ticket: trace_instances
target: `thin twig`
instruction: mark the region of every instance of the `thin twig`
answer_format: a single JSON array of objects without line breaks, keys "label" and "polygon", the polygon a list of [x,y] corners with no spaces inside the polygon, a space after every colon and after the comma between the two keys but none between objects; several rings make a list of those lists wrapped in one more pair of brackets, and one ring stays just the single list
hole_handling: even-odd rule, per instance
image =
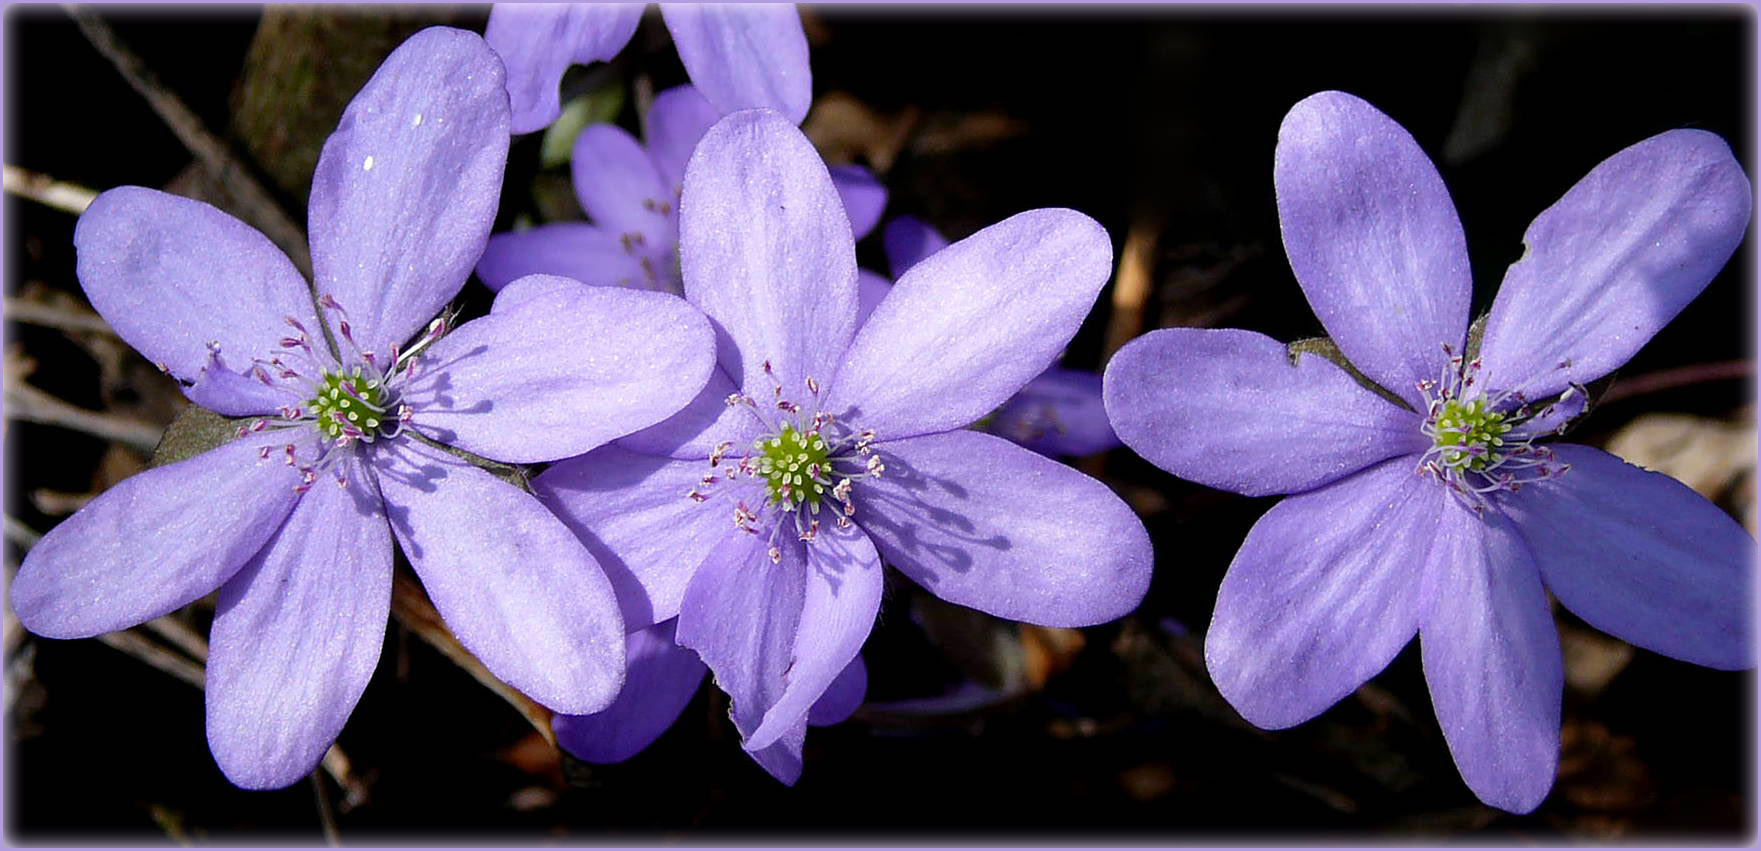
[{"label": "thin twig", "polygon": [[315,770],[309,775],[316,800],[321,831],[328,847],[341,847],[340,834],[329,799],[326,793],[320,771]]},{"label": "thin twig", "polygon": [[148,629],[198,660],[206,662],[209,652],[208,642],[198,633],[182,621],[171,615],[165,615],[147,622],[143,625]]},{"label": "thin twig", "polygon": [[8,320],[58,329],[65,331],[99,333],[115,336],[115,332],[101,316],[90,311],[61,308],[37,302],[7,296],[4,301],[5,316]]},{"label": "thin twig", "polygon": [[91,492],[71,493],[39,488],[31,490],[30,497],[32,505],[41,513],[52,516],[66,516],[75,513],[98,495]]},{"label": "thin twig", "polygon": [[161,804],[149,804],[148,813],[152,819],[168,837],[180,847],[194,847],[191,838],[183,826],[181,814]]},{"label": "thin twig", "polygon": [[[181,621],[167,614],[142,625],[201,661],[192,661],[154,642],[133,629],[103,634],[96,637],[102,642],[198,688],[205,688],[205,661],[208,655],[208,642]],[[366,784],[352,771],[352,764],[345,752],[333,743],[322,758],[321,767],[339,787],[343,795],[342,808],[345,812],[365,802],[367,795]],[[327,832],[333,846],[338,844],[337,839]]]},{"label": "thin twig", "polygon": [[340,747],[333,743],[323,757],[322,766],[341,789],[342,799],[338,808],[342,813],[346,813],[365,803],[367,796],[367,784],[353,772],[352,763]]},{"label": "thin twig", "polygon": [[1119,348],[1142,332],[1149,299],[1153,289],[1153,267],[1159,227],[1151,221],[1142,220],[1132,223],[1120,254],[1112,298],[1113,314],[1107,331],[1103,361],[1107,361]]},{"label": "thin twig", "polygon": [[[206,640],[183,622],[170,614],[146,622],[143,626],[194,657],[196,661],[192,661],[159,645],[132,629],[96,636],[100,641],[198,688],[205,688],[205,663],[209,654],[209,646]],[[331,776],[343,793],[341,808],[346,812],[365,802],[367,795],[366,784],[353,773],[351,761],[334,742],[324,755],[321,764],[323,770]],[[5,514],[4,535],[23,551],[28,551],[43,537],[17,518]],[[329,819],[328,802],[320,793],[320,805],[325,808],[327,827],[326,837],[334,847],[340,844],[333,821]],[[9,628],[17,622],[8,620]]]},{"label": "thin twig", "polygon": [[205,668],[200,664],[167,649],[134,630],[130,629],[101,634],[96,638],[103,643],[138,659],[199,689],[204,686]]},{"label": "thin twig", "polygon": [[163,429],[156,425],[138,420],[99,413],[77,407],[21,381],[8,381],[4,389],[5,418],[66,428],[87,433],[103,439],[124,444],[145,453],[150,453],[158,443]]},{"label": "thin twig", "polygon": [[28,552],[42,538],[42,534],[37,532],[22,521],[8,514],[4,516],[4,532],[5,538],[21,550]]},{"label": "thin twig", "polygon": [[1357,812],[1359,808],[1357,802],[1347,794],[1318,783],[1311,782],[1283,772],[1274,772],[1271,776],[1273,780],[1311,797],[1339,813],[1350,814]]},{"label": "thin twig", "polygon": [[[131,629],[98,635],[98,640],[200,689],[205,687],[205,666],[169,650]],[[352,773],[351,764],[345,753],[333,742],[321,762],[322,769],[332,777],[344,794],[344,809],[351,809],[366,800],[365,784]],[[186,650],[192,651],[202,659],[207,657],[207,643],[181,623],[166,615],[143,625]],[[326,808],[327,828],[326,836],[333,847],[339,844],[333,821],[329,821],[328,801],[320,793],[321,805]]]},{"label": "thin twig", "polygon": [[1746,378],[1754,375],[1754,364],[1746,360],[1704,363],[1655,371],[1628,378],[1623,377],[1616,380],[1597,402],[1603,405],[1616,401],[1659,391],[1668,390],[1705,382]]},{"label": "thin twig", "polygon": [[95,190],[75,184],[59,181],[47,175],[8,164],[4,166],[3,178],[4,191],[77,216],[83,213],[98,194]]},{"label": "thin twig", "polygon": [[[6,705],[10,708],[16,699],[19,692],[17,679],[12,674],[11,667],[18,663],[12,659],[19,651],[28,633],[22,624],[10,610],[5,610],[3,617],[3,627],[0,627],[0,644],[8,658],[6,675]],[[28,661],[23,664],[29,665]]]},{"label": "thin twig", "polygon": [[233,154],[224,141],[207,129],[198,116],[173,92],[161,83],[140,57],[118,39],[113,30],[91,9],[78,5],[65,7],[95,49],[113,64],[130,85],[143,97],[195,158],[220,185],[227,188],[239,205],[242,216],[282,248],[301,271],[310,278],[311,272],[309,248],[302,230],[238,157]]}]

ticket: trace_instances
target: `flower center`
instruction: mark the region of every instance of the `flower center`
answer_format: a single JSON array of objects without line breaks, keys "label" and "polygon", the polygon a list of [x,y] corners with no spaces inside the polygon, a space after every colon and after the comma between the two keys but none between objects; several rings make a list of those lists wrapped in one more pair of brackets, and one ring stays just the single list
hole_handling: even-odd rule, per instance
[{"label": "flower center", "polygon": [[362,369],[357,366],[351,372],[323,370],[314,395],[305,405],[306,411],[316,419],[319,431],[332,441],[341,438],[351,429],[365,434],[379,434],[394,418],[387,413],[387,392],[378,378],[362,374]]},{"label": "flower center", "polygon": [[755,443],[757,471],[765,480],[770,503],[779,504],[789,500],[808,503],[814,514],[818,512],[821,500],[827,488],[834,487],[832,466],[828,463],[829,449],[816,427],[802,433],[792,424],[786,424],[780,434],[767,440],[760,440]]},{"label": "flower center", "polygon": [[1444,399],[1431,427],[1431,436],[1443,464],[1480,473],[1499,464],[1505,459],[1499,451],[1504,445],[1503,436],[1514,427],[1506,421],[1506,414],[1487,410],[1484,398],[1476,398],[1466,402],[1456,399]]},{"label": "flower center", "polygon": [[1536,413],[1520,392],[1510,391],[1488,398],[1475,387],[1482,362],[1477,358],[1469,362],[1447,345],[1443,347],[1448,356],[1440,379],[1419,381],[1417,387],[1427,402],[1426,418],[1420,429],[1433,444],[1421,457],[1417,472],[1431,474],[1476,513],[1483,513],[1487,503],[1486,495],[1497,492],[1518,493],[1528,482],[1558,478],[1570,469],[1549,448],[1533,446],[1532,440],[1538,436],[1528,424]]},{"label": "flower center", "polygon": [[[283,446],[285,463],[300,469],[301,480],[294,490],[303,493],[324,473],[332,473],[341,487],[349,486],[343,462],[359,443],[371,444],[381,439],[396,439],[412,421],[415,412],[399,390],[417,371],[420,353],[450,330],[454,314],[447,312],[430,323],[426,332],[406,349],[394,346],[384,355],[363,348],[355,339],[346,312],[332,295],[321,296],[317,303],[335,315],[334,329],[343,348],[342,359],[353,366],[339,366],[337,354],[327,350],[295,316],[283,318],[292,331],[268,357],[254,358],[249,374],[267,386],[291,383],[304,385],[299,394],[306,397],[302,404],[282,406],[279,419],[259,418],[238,427],[237,436],[269,429],[313,429],[318,439],[313,446],[300,447],[291,442]],[[270,447],[260,449],[260,457],[269,458]]]},{"label": "flower center", "polygon": [[[773,382],[774,406],[761,406],[751,395],[736,392],[725,399],[728,406],[747,409],[767,436],[755,440],[745,456],[732,459],[733,441],[720,442],[709,459],[709,470],[685,496],[700,504],[724,498],[733,503],[734,526],[741,532],[769,537],[772,562],[781,560],[780,535],[792,534],[805,543],[815,541],[820,530],[822,509],[828,509],[838,529],[850,528],[856,507],[850,496],[858,480],[880,477],[887,469],[870,445],[877,437],[872,430],[854,430],[824,411],[803,415],[803,406],[787,399],[767,360],[763,367]],[[813,405],[817,405],[821,386],[810,376],[804,380]],[[763,496],[752,492],[760,481]]]}]

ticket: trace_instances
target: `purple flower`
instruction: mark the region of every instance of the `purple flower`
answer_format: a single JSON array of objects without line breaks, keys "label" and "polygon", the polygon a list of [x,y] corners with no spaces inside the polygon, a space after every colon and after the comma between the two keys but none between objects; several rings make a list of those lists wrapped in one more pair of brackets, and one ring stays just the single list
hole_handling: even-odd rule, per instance
[{"label": "purple flower", "polygon": [[[492,291],[528,274],[557,274],[598,285],[611,285],[683,294],[679,262],[679,201],[686,165],[700,137],[724,114],[691,85],[672,88],[656,96],[646,121],[647,147],[615,124],[592,124],[577,138],[571,162],[576,196],[593,223],[571,222],[554,223],[492,236],[476,271]],[[868,170],[852,165],[832,166],[831,173],[859,239],[879,222],[886,200],[886,189]]]},{"label": "purple flower", "polygon": [[600,718],[558,720],[559,741],[588,758],[628,756],[665,726],[708,667],[732,701],[732,718],[752,756],[785,783],[799,777],[805,726],[847,715],[861,699],[864,675],[857,656],[880,607],[883,559],[943,598],[1007,618],[1060,626],[1090,625],[1118,617],[1137,605],[1150,578],[1151,552],[1146,532],[1127,506],[1102,484],[1067,467],[965,426],[999,406],[1052,360],[1075,331],[1110,274],[1111,242],[1096,222],[1069,210],[1025,212],[946,248],[910,269],[858,330],[856,265],[850,226],[829,175],[805,137],[783,115],[756,109],[725,117],[703,138],[687,169],[680,224],[685,295],[718,326],[718,371],[694,403],[665,423],[549,469],[534,482],[535,491],[579,534],[612,576],[629,626],[661,625],[632,639],[633,686]]},{"label": "purple flower", "polygon": [[[719,5],[662,4],[661,11],[681,60],[695,85],[720,114],[751,107],[770,107],[787,115],[797,124],[805,117],[811,102],[811,77],[806,39],[798,13],[792,4]],[[512,132],[519,134],[540,130],[555,121],[561,110],[558,89],[567,67],[615,58],[636,32],[644,4],[597,3],[593,4],[495,4],[484,37],[506,62],[508,91],[512,104]]]},{"label": "purple flower", "polygon": [[[493,291],[527,274],[562,274],[591,284],[629,287],[683,294],[678,251],[678,207],[686,165],[699,138],[723,115],[742,108],[769,107],[801,122],[811,101],[806,41],[793,5],[664,6],[662,12],[696,84],[679,86],[657,94],[645,120],[646,146],[615,124],[592,124],[577,137],[571,156],[573,183],[581,206],[592,221],[555,223],[497,235],[491,239],[476,272]],[[544,127],[557,117],[557,81],[570,63],[610,59],[629,41],[642,11],[640,4],[499,5],[493,9],[486,39],[507,60],[516,133]],[[884,185],[860,165],[838,165],[830,170],[859,240],[878,223],[888,197]]]},{"label": "purple flower", "polygon": [[1722,139],[1705,132],[1679,129],[1642,141],[1601,163],[1531,224],[1489,314],[1478,354],[1466,354],[1471,281],[1463,231],[1441,178],[1407,131],[1358,97],[1325,91],[1295,105],[1281,126],[1274,175],[1284,243],[1297,279],[1323,325],[1353,366],[1404,402],[1395,405],[1320,356],[1292,359],[1283,344],[1248,331],[1175,329],[1154,332],[1122,348],[1105,373],[1105,404],[1122,439],[1154,464],[1187,479],[1249,495],[1292,494],[1253,526],[1222,583],[1206,644],[1208,669],[1222,693],[1246,719],[1263,728],[1284,728],[1314,717],[1384,668],[1416,632],[1436,714],[1463,779],[1483,801],[1516,813],[1534,809],[1552,786],[1559,749],[1562,655],[1546,592],[1597,628],[1668,656],[1725,670],[1753,667],[1749,606],[1753,541],[1730,517],[1680,483],[1585,446],[1536,444],[1584,408],[1581,386],[1618,368],[1707,284],[1736,248],[1750,219],[1750,186]]},{"label": "purple flower", "polygon": [[[1035,377],[991,415],[982,419],[978,427],[1046,455],[1083,456],[1102,452],[1121,445],[1112,428],[1102,404],[1102,376],[1090,371],[1069,369],[1054,365]],[[884,234],[885,250],[894,278],[947,245],[947,240],[928,223],[910,216],[901,216],[889,224]],[[891,288],[891,281],[864,271],[859,290],[859,323],[864,321]]]},{"label": "purple flower", "polygon": [[559,711],[592,711],[609,704],[623,680],[623,625],[610,583],[577,538],[528,493],[451,453],[440,443],[515,464],[567,457],[669,417],[694,395],[713,369],[713,333],[702,317],[677,298],[534,277],[504,289],[489,315],[448,331],[448,319],[430,320],[462,286],[486,239],[497,203],[509,138],[501,62],[475,34],[438,27],[418,33],[391,55],[351,104],[322,152],[309,204],[318,297],[265,236],[208,205],[134,186],[104,192],[78,221],[78,278],[92,303],[126,341],[183,382],[192,401],[244,420],[235,439],[203,454],[126,479],[54,529],[29,552],[11,591],[24,626],[49,638],[87,637],[153,619],[219,589],[206,688],[209,743],[225,775],[247,789],[285,786],[309,771],[337,735],[376,666],[389,609],[394,536],[458,639],[505,681]]}]

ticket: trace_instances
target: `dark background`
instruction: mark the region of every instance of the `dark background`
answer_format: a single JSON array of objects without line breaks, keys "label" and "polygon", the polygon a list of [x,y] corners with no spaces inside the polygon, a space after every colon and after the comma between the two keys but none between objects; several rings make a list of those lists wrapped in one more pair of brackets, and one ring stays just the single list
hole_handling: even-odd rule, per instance
[{"label": "dark background", "polygon": [[[376,676],[340,739],[365,799],[346,802],[331,777],[264,794],[231,788],[208,756],[200,691],[98,641],[43,641],[7,622],[7,831],[16,842],[321,842],[326,819],[346,842],[499,839],[577,842],[680,840],[1228,841],[1375,838],[1539,842],[1674,838],[1731,842],[1754,836],[1752,675],[1710,671],[1619,645],[1559,611],[1575,679],[1567,691],[1561,777],[1537,813],[1518,817],[1481,806],[1457,776],[1431,712],[1414,644],[1367,688],[1306,725],[1269,734],[1242,723],[1205,680],[1200,646],[1218,581],[1249,525],[1272,504],[1185,484],[1121,449],[1077,464],[1118,489],[1142,513],[1158,549],[1157,579],[1139,611],[1121,622],[1080,631],[1023,629],[951,609],[896,576],[868,650],[871,704],[850,722],[809,735],[805,778],[792,790],[773,781],[740,752],[720,695],[706,688],[656,746],[621,766],[584,766],[559,758],[508,705],[395,622]],[[1153,328],[1180,325],[1247,327],[1287,340],[1321,334],[1282,257],[1270,176],[1277,128],[1286,109],[1312,92],[1338,88],[1366,98],[1408,128],[1437,162],[1465,224],[1483,311],[1530,220],[1604,157],[1668,128],[1695,127],[1721,133],[1753,176],[1753,10],[1491,9],[922,8],[839,6],[807,11],[817,104],[805,127],[829,158],[868,163],[892,188],[889,214],[919,214],[956,238],[1025,208],[1072,206],[1147,248],[1135,267],[1152,285],[1139,319],[1112,310],[1108,288],[1065,362],[1098,370],[1117,342]],[[301,220],[315,151],[354,91],[401,38],[432,22],[482,30],[484,8],[282,9],[103,9],[100,15]],[[6,163],[95,189],[135,183],[225,201],[224,193],[60,8],[11,8],[6,14]],[[28,359],[30,384],[82,408],[162,426],[182,404],[173,385],[112,339],[20,323],[8,325],[8,379]],[[7,419],[7,515],[42,533],[67,512],[42,494],[88,494],[140,469],[143,454],[82,432]],[[1753,242],[1622,375],[1745,360],[1752,374]],[[84,304],[73,272],[72,215],[7,195],[6,295],[76,309]],[[1604,404],[1572,439],[1597,445],[1651,412],[1683,412],[1754,435],[1750,379],[1692,381]],[[569,215],[566,170],[540,169],[537,133],[512,148],[500,224]],[[645,78],[655,91],[685,80],[654,12],[616,64],[571,72],[566,90]],[[939,695],[975,678],[1010,694],[1002,703],[964,711],[904,712],[874,705]],[[1753,454],[1711,496],[1752,518]],[[204,635],[211,610],[198,603],[180,616]],[[884,269],[874,238],[859,246],[864,265]],[[483,288],[469,284],[467,310],[486,306]],[[636,128],[634,100],[618,119]],[[20,557],[9,533],[7,569]]]}]

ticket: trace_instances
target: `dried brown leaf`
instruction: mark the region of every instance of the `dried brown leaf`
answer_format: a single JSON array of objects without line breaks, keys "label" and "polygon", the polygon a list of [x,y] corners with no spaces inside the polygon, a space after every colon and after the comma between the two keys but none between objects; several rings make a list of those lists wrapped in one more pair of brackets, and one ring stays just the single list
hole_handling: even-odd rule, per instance
[{"label": "dried brown leaf", "polygon": [[1597,631],[1585,628],[1572,622],[1560,622],[1560,636],[1565,665],[1565,680],[1570,688],[1586,697],[1593,697],[1601,693],[1632,660],[1635,652],[1631,645]]},{"label": "dried brown leaf", "polygon": [[1753,472],[1757,464],[1756,430],[1751,411],[1733,422],[1675,413],[1656,413],[1639,416],[1615,434],[1607,443],[1608,451],[1632,463],[1676,478],[1710,499],[1718,500],[1745,475]]},{"label": "dried brown leaf", "polygon": [[552,711],[500,680],[453,635],[420,586],[405,576],[399,575],[393,580],[392,615],[413,633],[433,647],[515,708],[545,740],[554,746],[555,740],[551,728]]},{"label": "dried brown leaf", "polygon": [[880,112],[846,92],[830,92],[817,99],[802,129],[828,163],[844,163],[864,159],[877,173],[884,174],[891,169],[907,140],[922,120],[921,112],[915,105],[895,113]]},{"label": "dried brown leaf", "polygon": [[1562,745],[1556,793],[1582,809],[1607,813],[1633,812],[1652,804],[1658,791],[1632,737],[1616,734],[1599,722],[1568,717],[1562,729]]}]

